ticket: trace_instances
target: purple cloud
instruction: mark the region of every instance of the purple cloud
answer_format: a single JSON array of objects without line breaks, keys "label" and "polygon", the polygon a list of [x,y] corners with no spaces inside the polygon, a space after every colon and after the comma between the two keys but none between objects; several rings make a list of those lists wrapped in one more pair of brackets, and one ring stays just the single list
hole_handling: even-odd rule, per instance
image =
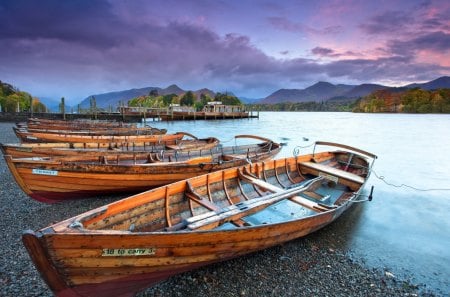
[{"label": "purple cloud", "polygon": [[366,23],[360,25],[360,28],[365,32],[369,34],[391,34],[392,32],[396,32],[401,31],[408,27],[413,21],[410,15],[405,12],[401,11],[388,11],[381,14],[377,15],[373,17]]},{"label": "purple cloud", "polygon": [[[421,22],[406,28],[404,23],[413,19],[398,10],[378,14],[358,28],[373,37],[384,39],[372,46],[371,58],[363,56],[364,51],[351,44],[342,43],[335,45],[333,34],[343,33],[344,23],[334,22],[311,23],[305,18],[284,14],[287,10],[269,10],[270,5],[262,5],[245,13],[249,19],[240,19],[235,14],[244,14],[236,4],[220,3],[220,14],[216,5],[209,4],[206,8],[196,3],[185,2],[173,10],[169,9],[173,2],[156,1],[150,5],[145,1],[127,3],[112,1],[69,1],[51,0],[31,1],[24,0],[0,1],[0,71],[1,79],[39,96],[43,92],[79,99],[92,94],[148,86],[166,86],[175,83],[186,89],[210,88],[219,91],[228,90],[243,96],[263,97],[280,88],[306,87],[318,80],[372,82],[392,78],[402,81],[418,78],[432,79],[450,72],[450,68],[441,61],[422,63],[416,61],[417,50],[431,50],[443,54],[449,51],[449,33],[443,29],[450,23],[443,15],[446,10],[432,13],[424,8]],[[290,39],[285,43],[272,35],[281,31],[302,35],[302,40]],[[279,53],[281,59],[271,56],[269,52]],[[392,32],[402,33],[397,36],[391,37]],[[362,43],[366,42],[363,37],[357,36]],[[241,20],[241,27],[233,26]],[[231,15],[237,21],[230,23]],[[414,31],[416,35],[402,34]],[[274,43],[278,46],[268,50]],[[330,37],[334,41],[326,43]]]},{"label": "purple cloud", "polygon": [[450,34],[442,32],[432,32],[430,33],[426,33],[410,39],[408,40],[392,40],[388,42],[388,48],[393,54],[406,56],[409,55],[413,56],[416,51],[423,50],[428,50],[436,52],[446,52],[450,51]]},{"label": "purple cloud", "polygon": [[361,54],[358,54],[352,51],[346,51],[342,53],[339,53],[334,50],[329,48],[320,47],[316,47],[311,50],[311,52],[312,54],[317,56],[326,57],[330,57],[335,58],[344,56],[348,57],[353,56],[361,56]]},{"label": "purple cloud", "polygon": [[335,55],[335,54],[334,50],[327,48],[320,47],[316,47],[311,50],[311,51],[314,55],[323,56],[331,56]]}]

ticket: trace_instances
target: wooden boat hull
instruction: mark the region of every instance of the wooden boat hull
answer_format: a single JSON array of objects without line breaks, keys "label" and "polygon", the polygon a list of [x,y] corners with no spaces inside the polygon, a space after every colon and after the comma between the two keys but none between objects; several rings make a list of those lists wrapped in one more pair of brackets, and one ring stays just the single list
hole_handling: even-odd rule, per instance
[{"label": "wooden boat hull", "polygon": [[99,143],[122,142],[146,142],[155,143],[174,144],[182,138],[184,134],[170,134],[148,135],[127,135],[123,136],[105,135],[79,135],[63,134],[51,133],[29,132],[21,132],[16,134],[21,142],[26,143],[52,142],[73,143]]},{"label": "wooden boat hull", "polygon": [[[57,266],[72,267],[67,269],[67,273],[73,274],[71,281],[75,284],[91,279],[93,283],[78,285],[73,288],[66,288],[55,295],[60,296],[133,296],[130,291],[135,293],[166,279],[171,276],[217,262],[231,259],[274,246],[309,234],[327,225],[337,218],[343,211],[333,212],[324,213],[316,217],[272,226],[264,228],[249,228],[245,230],[228,230],[211,233],[206,231],[201,233],[196,233],[194,240],[192,234],[163,234],[147,235],[133,234],[121,236],[119,242],[116,235],[110,236],[95,235],[95,239],[88,243],[84,236],[73,235],[69,234],[62,240],[49,234],[42,235],[30,234],[23,235],[25,241],[37,241],[35,245],[46,244],[51,244],[56,252],[48,257],[62,263]],[[156,250],[159,255],[157,259],[150,257],[124,257],[116,259],[101,258],[101,252],[105,249],[121,249],[125,251],[149,247]],[[79,275],[77,266],[86,265],[90,262],[91,268],[85,270]],[[112,276],[95,277],[105,272]],[[92,255],[84,259],[82,254]],[[77,251],[79,246],[83,246],[82,251]],[[122,266],[114,269],[118,265]]]},{"label": "wooden boat hull", "polygon": [[14,127],[13,129],[16,135],[21,138],[23,133],[25,135],[28,133],[37,133],[60,134],[83,135],[83,136],[108,135],[124,136],[127,135],[155,135],[166,134],[167,130],[165,129],[159,129],[150,127],[140,128],[130,128],[126,127],[120,128],[103,128],[95,129],[97,128],[81,129],[72,129],[68,127],[64,129],[52,128],[23,127],[19,128]]},{"label": "wooden boat hull", "polygon": [[70,128],[77,128],[81,129],[90,128],[113,128],[120,127],[135,128],[138,126],[134,123],[126,123],[121,121],[109,120],[100,120],[84,119],[62,120],[51,119],[39,118],[28,118],[27,122],[21,122],[17,123],[17,127],[23,127],[32,126],[40,128],[56,128],[60,129],[69,127]]},{"label": "wooden boat hull", "polygon": [[348,154],[323,152],[315,154],[261,162],[214,172],[154,189],[90,211],[35,232],[27,230],[23,235],[23,241],[35,265],[56,296],[131,296],[143,289],[172,275],[212,263],[234,258],[304,236],[321,228],[334,221],[357,200],[370,174],[371,165],[363,159]]},{"label": "wooden boat hull", "polygon": [[[94,168],[98,170],[98,166],[83,165],[67,166],[62,165],[54,166],[45,166],[45,169],[41,169],[35,164],[31,164],[25,165],[17,164],[16,168],[10,169],[15,172],[14,176],[20,176],[16,180],[23,190],[32,198],[38,201],[48,203],[52,203],[75,199],[114,194],[129,193],[136,193],[184,179],[193,177],[213,171],[245,165],[248,162],[244,159],[237,162],[227,162],[220,164],[217,163],[204,165],[200,164],[168,166],[151,166],[153,167],[131,166],[101,165],[100,170],[93,172]],[[12,160],[13,163],[18,160]]]},{"label": "wooden boat hull", "polygon": [[120,153],[131,153],[154,152],[165,150],[208,150],[217,146],[221,142],[216,138],[210,137],[203,139],[181,139],[175,144],[160,144],[152,142],[127,142],[83,143],[30,143],[8,144],[0,144],[0,147],[4,155],[9,155],[14,158],[27,158],[34,157],[57,156],[69,156],[90,155],[95,156],[114,155]]},{"label": "wooden boat hull", "polygon": [[[112,194],[141,192],[159,186],[166,185],[170,183],[214,171],[230,168],[268,159],[274,157],[281,149],[280,145],[269,141],[265,147],[247,145],[234,147],[216,148],[213,157],[212,152],[205,150],[181,152],[167,153],[165,157],[169,158],[176,154],[193,155],[194,157],[183,161],[147,163],[152,154],[143,153],[139,154],[132,153],[127,155],[128,160],[121,160],[125,154],[102,156],[100,160],[92,156],[82,157],[78,156],[73,158],[69,156],[48,158],[13,158],[9,155],[5,155],[5,159],[10,170],[16,181],[23,191],[32,198],[40,202],[51,203],[73,199]],[[245,148],[252,148],[247,155],[234,154],[224,155],[226,151],[246,152]],[[136,163],[136,156],[140,158],[140,163]]]}]

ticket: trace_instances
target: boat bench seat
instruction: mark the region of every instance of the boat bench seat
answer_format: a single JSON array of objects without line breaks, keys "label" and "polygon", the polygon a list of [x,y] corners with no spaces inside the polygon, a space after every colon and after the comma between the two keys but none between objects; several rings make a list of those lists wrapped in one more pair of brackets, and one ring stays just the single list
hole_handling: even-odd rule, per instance
[{"label": "boat bench seat", "polygon": [[360,184],[360,185],[364,183],[364,178],[355,174],[339,169],[318,163],[310,162],[302,162],[301,161],[300,166],[304,168],[307,173],[318,174],[323,173],[331,175],[335,177],[350,181],[351,182]]},{"label": "boat bench seat", "polygon": [[224,161],[229,161],[245,159],[247,158],[247,154],[225,154],[221,156]]}]

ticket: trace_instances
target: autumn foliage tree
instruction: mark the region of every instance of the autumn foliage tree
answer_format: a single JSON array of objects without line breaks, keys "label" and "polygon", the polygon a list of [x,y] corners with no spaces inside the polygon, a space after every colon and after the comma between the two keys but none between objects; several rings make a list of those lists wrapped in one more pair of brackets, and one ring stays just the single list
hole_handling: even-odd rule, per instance
[{"label": "autumn foliage tree", "polygon": [[361,99],[358,103],[354,110],[356,112],[394,112],[417,113],[450,113],[450,89],[441,89],[429,91],[418,88],[409,89],[402,92],[394,91],[388,89],[376,91]]},{"label": "autumn foliage tree", "polygon": [[6,83],[0,81],[0,102],[1,110],[5,112],[27,111],[31,111],[31,104],[32,104],[34,112],[42,112],[46,111],[45,105],[40,102],[38,98],[33,98],[29,93],[21,91]]}]

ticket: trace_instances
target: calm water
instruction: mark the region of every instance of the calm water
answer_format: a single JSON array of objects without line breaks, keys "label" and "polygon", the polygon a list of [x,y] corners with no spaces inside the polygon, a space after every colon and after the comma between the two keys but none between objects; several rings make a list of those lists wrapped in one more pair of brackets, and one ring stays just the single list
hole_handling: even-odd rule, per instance
[{"label": "calm water", "polygon": [[[160,128],[166,128],[169,132],[186,131],[199,137],[216,136],[226,145],[236,144],[232,137],[237,134],[255,134],[267,137],[279,142],[287,143],[278,157],[291,156],[295,146],[302,146],[301,153],[311,153],[313,141],[322,140],[348,144],[375,153],[379,157],[374,166],[374,172],[367,186],[375,185],[374,201],[359,206],[351,215],[340,218],[349,221],[345,246],[356,258],[361,260],[371,267],[383,268],[397,276],[401,276],[445,294],[450,293],[450,153],[450,115],[363,114],[343,113],[283,113],[263,112],[259,119],[171,122],[148,122],[147,124]],[[418,189],[388,185],[387,182],[398,186],[404,184]],[[443,189],[441,190],[423,191],[429,189]]]}]

